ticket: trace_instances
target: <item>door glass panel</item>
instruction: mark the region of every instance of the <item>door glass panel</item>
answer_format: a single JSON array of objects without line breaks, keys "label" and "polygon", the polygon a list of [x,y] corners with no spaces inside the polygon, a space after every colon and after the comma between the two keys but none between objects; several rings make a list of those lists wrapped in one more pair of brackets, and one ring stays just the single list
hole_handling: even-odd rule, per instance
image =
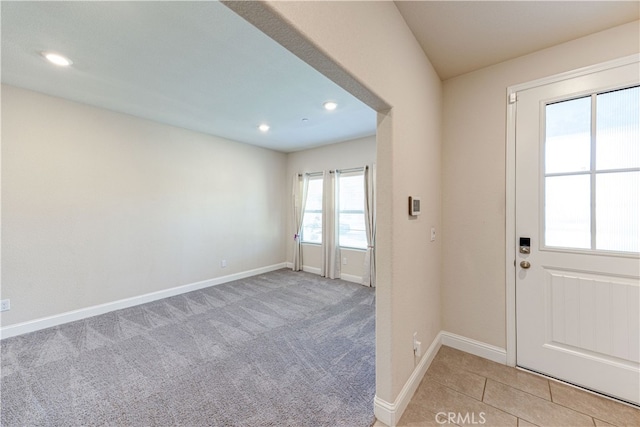
[{"label": "door glass panel", "polygon": [[596,175],[596,249],[629,252],[640,252],[640,199],[639,195],[640,187],[640,172],[626,172],[624,173],[605,173]]},{"label": "door glass panel", "polygon": [[575,175],[573,176],[566,176],[546,177],[545,182],[545,246],[589,249],[591,245],[590,190],[590,175]]},{"label": "door glass panel", "polygon": [[591,148],[591,97],[586,97],[546,105],[545,171],[546,174],[586,171],[590,170]]},{"label": "door glass panel", "polygon": [[640,167],[640,86],[597,95],[596,130],[596,169],[601,170]]}]

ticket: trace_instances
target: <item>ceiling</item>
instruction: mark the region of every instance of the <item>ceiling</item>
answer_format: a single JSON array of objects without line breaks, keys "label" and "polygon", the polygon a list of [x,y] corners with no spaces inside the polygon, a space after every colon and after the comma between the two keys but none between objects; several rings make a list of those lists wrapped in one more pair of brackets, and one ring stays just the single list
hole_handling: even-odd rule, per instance
[{"label": "ceiling", "polygon": [[[2,1],[2,82],[8,84],[164,123],[284,152],[288,152],[375,134],[376,113],[368,107],[218,2],[10,2]],[[41,56],[41,51],[55,51],[68,57],[74,63],[68,68],[55,67]],[[329,100],[337,102],[339,107],[330,113],[321,104]],[[263,123],[270,125],[269,132],[261,133],[257,126]]]},{"label": "ceiling", "polygon": [[[290,152],[375,134],[377,113],[272,40],[219,2],[128,1],[82,2],[13,2],[1,1],[2,82],[12,85],[160,122],[284,152]],[[566,41],[639,19],[639,2],[633,1],[395,1],[399,10],[443,80]],[[74,63],[68,68],[55,67],[42,58],[41,51],[56,51],[69,57]],[[328,100],[336,101],[339,106],[333,113],[323,109],[322,104]],[[268,123],[271,128],[266,134],[257,130],[260,123]]]},{"label": "ceiling", "polygon": [[405,1],[395,0],[395,4],[431,62],[441,79],[444,80],[603,30],[640,19],[640,2],[636,1]]}]

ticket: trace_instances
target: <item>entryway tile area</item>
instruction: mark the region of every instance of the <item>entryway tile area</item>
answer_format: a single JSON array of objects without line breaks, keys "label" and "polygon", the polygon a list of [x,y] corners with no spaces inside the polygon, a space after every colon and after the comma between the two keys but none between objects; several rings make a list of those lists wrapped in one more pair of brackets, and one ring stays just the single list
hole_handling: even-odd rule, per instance
[{"label": "entryway tile area", "polygon": [[[640,426],[640,409],[635,408],[546,378],[497,363],[442,345],[401,419],[397,426],[408,427],[455,425],[511,426],[515,427],[544,426],[563,427]],[[384,425],[378,422],[373,427]]]}]

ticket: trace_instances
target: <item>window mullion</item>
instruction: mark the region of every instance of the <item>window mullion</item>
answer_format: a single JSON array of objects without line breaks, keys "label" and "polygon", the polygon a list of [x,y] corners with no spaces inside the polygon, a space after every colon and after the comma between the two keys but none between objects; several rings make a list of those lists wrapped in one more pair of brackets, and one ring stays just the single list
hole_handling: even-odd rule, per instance
[{"label": "window mullion", "polygon": [[590,150],[591,150],[590,157],[590,174],[591,172],[590,182],[591,190],[590,188],[591,198],[590,202],[591,234],[591,249],[596,250],[596,153],[596,117],[597,107],[596,102],[597,98],[597,94],[591,94],[591,141]]}]

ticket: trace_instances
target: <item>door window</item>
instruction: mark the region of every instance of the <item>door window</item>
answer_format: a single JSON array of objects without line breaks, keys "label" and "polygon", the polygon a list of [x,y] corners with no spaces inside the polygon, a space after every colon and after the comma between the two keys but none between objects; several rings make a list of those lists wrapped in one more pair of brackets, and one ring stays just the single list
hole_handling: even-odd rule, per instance
[{"label": "door window", "polygon": [[549,247],[638,253],[640,249],[640,87],[636,86],[548,104],[545,107],[544,173],[544,245]]}]

